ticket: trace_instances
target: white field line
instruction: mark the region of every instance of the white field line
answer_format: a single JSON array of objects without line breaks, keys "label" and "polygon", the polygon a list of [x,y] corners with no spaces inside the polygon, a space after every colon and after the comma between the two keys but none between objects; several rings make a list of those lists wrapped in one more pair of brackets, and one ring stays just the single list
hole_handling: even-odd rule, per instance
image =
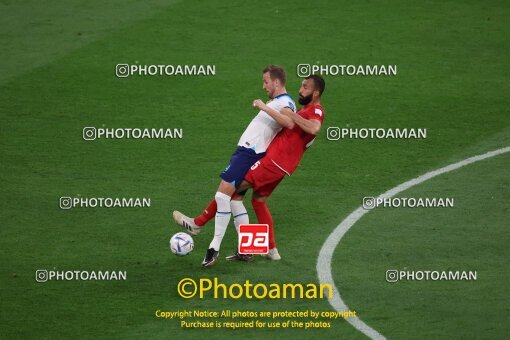
[{"label": "white field line", "polygon": [[[327,238],[320,251],[317,263],[317,271],[320,284],[330,284],[333,288],[333,297],[327,299],[334,309],[338,311],[348,311],[349,308],[342,299],[340,293],[334,283],[331,270],[332,257],[335,249],[338,245],[343,237],[347,232],[362,216],[370,211],[359,207],[344,219],[332,232]],[[410,188],[442,174],[453,171],[470,164],[502,154],[510,151],[510,146],[465,159],[436,170],[431,171],[423,175],[403,183],[387,191],[376,198],[390,198]],[[366,324],[359,318],[348,317],[346,320],[354,327],[372,339],[385,339],[384,336]]]}]

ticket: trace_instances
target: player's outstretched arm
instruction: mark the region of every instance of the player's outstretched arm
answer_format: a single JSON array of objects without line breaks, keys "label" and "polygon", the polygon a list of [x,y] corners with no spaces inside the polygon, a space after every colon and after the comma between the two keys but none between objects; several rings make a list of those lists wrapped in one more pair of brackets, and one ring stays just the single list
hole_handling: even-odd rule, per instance
[{"label": "player's outstretched arm", "polygon": [[306,119],[290,109],[285,108],[280,112],[284,115],[288,117],[304,131],[307,133],[314,135],[318,135],[320,131],[321,125],[321,121],[314,119]]},{"label": "player's outstretched arm", "polygon": [[292,129],[294,126],[294,122],[291,117],[290,117],[279,112],[278,111],[271,108],[265,104],[262,100],[258,99],[255,99],[252,104],[254,108],[258,108],[263,111],[270,115],[273,119],[281,125],[286,128]]}]

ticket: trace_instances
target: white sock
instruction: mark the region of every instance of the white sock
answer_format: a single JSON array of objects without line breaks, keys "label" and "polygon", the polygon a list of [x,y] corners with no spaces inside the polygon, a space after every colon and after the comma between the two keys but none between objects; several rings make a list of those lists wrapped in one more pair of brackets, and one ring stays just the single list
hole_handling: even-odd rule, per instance
[{"label": "white sock", "polygon": [[215,231],[213,240],[210,244],[209,248],[213,248],[217,251],[219,251],[222,240],[224,236],[230,220],[231,214],[231,209],[230,205],[231,197],[227,195],[220,192],[216,192],[215,198],[217,205],[217,212],[215,216]]},{"label": "white sock", "polygon": [[244,224],[249,224],[249,216],[245,207],[243,203],[243,201],[235,200],[231,200],[230,204],[231,208],[232,214],[234,217],[234,222],[237,232],[238,234],[239,232],[239,225]]}]

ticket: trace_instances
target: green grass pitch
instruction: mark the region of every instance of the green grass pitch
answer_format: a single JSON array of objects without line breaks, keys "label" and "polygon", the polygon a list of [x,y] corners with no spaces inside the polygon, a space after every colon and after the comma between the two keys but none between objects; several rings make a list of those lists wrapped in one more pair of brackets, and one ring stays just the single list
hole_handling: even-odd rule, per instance
[{"label": "green grass pitch", "polygon": [[[155,318],[155,310],[332,311],[327,299],[182,299],[175,288],[181,278],[219,278],[223,283],[274,282],[318,283],[316,264],[320,248],[331,231],[368,196],[376,196],[412,178],[466,158],[510,145],[510,41],[510,4],[505,1],[265,1],[53,1],[4,1],[0,1],[0,197],[0,338],[166,338],[253,339],[261,337],[355,339],[366,337],[344,320],[334,320],[328,329],[181,329],[179,321]],[[333,255],[332,272],[344,302],[372,327],[389,339],[474,338],[503,339],[509,336],[510,155],[506,153],[453,171],[409,189],[401,197],[455,197],[455,206],[450,209],[375,209],[362,218],[346,235]],[[296,74],[297,64],[395,64],[399,68],[397,77],[327,77],[323,103],[327,115],[322,131],[293,176],[285,179],[268,202],[275,221],[277,242],[283,261],[256,260],[252,263],[227,263],[224,259],[237,242],[231,223],[217,265],[205,271],[200,264],[213,233],[213,223],[195,239],[195,250],[183,259],[170,254],[168,239],[179,230],[170,217],[174,208],[196,216],[210,201],[242,131],[254,116],[251,100],[264,97],[260,71],[269,63],[281,64],[288,71],[288,90],[296,100],[300,81]],[[215,77],[115,77],[116,63],[143,64],[216,64]],[[183,140],[82,140],[81,133],[84,127],[182,127]],[[326,127],[427,127],[426,140],[326,140]],[[152,203],[148,209],[58,209],[60,196],[151,197]],[[477,270],[477,281],[410,281],[393,284],[385,282],[385,271],[393,268],[415,270]],[[127,270],[127,281],[34,281],[37,269],[76,270]],[[247,199],[251,220],[256,220]]]}]

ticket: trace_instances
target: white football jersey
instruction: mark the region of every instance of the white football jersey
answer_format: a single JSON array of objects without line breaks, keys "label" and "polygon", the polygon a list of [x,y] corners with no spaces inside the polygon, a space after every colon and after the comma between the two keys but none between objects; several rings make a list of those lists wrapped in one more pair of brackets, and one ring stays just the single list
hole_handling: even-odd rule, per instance
[{"label": "white football jersey", "polygon": [[[242,146],[249,149],[253,149],[257,154],[265,152],[272,141],[281,130],[282,126],[278,123],[267,113],[261,110],[252,120],[242,135],[238,143],[238,146]],[[293,99],[287,94],[281,94],[266,104],[271,108],[277,111],[279,111],[287,107],[294,111],[295,111],[295,104]]]}]

